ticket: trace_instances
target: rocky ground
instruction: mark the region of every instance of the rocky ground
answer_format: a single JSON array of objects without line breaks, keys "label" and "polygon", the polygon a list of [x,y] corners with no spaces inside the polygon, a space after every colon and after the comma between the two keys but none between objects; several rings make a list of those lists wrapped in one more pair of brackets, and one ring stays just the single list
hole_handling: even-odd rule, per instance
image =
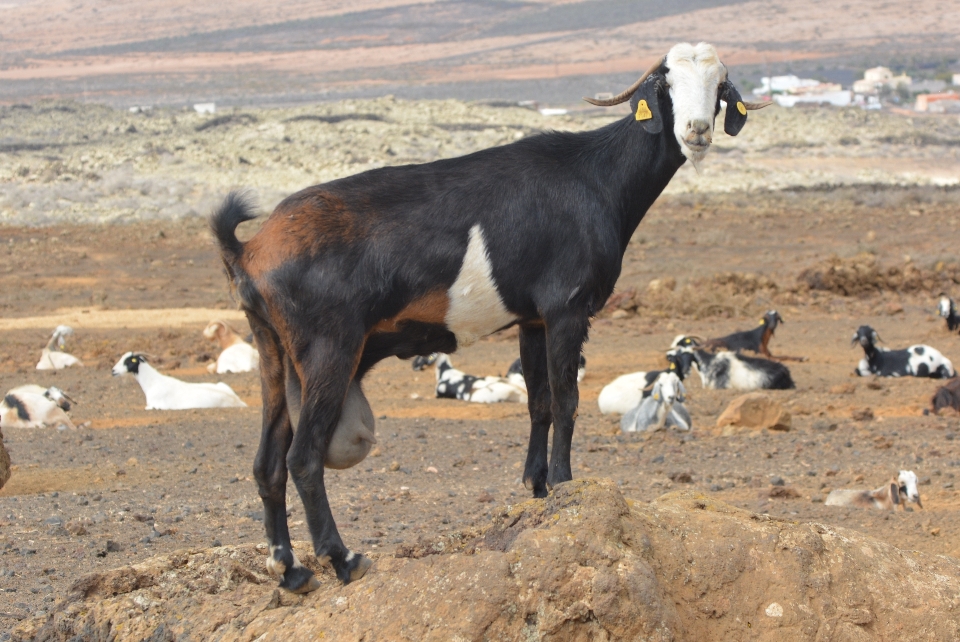
[{"label": "rocky ground", "polygon": [[[183,549],[217,545],[251,547],[262,540],[261,508],[250,470],[259,432],[259,383],[255,375],[207,375],[204,366],[217,351],[199,335],[208,320],[221,315],[242,327],[199,213],[230,185],[258,185],[264,204],[295,187],[388,161],[406,139],[415,151],[398,153],[396,163],[423,158],[428,149],[445,156],[524,135],[544,125],[536,112],[454,104],[464,125],[453,131],[436,126],[448,104],[423,106],[423,133],[411,124],[408,134],[395,120],[293,121],[335,142],[328,156],[310,154],[306,135],[268,141],[273,127],[294,112],[265,112],[190,134],[182,151],[165,130],[194,131],[207,120],[192,114],[135,115],[101,110],[88,130],[101,139],[87,144],[71,122],[82,112],[32,106],[36,121],[8,108],[0,121],[28,141],[49,135],[52,147],[4,152],[1,214],[10,224],[0,229],[0,390],[31,382],[62,387],[78,402],[72,416],[88,426],[74,431],[4,430],[14,474],[0,493],[0,630],[68,605],[69,587],[81,577]],[[628,248],[618,292],[630,293],[593,323],[574,448],[575,476],[611,479],[626,497],[641,506],[674,489],[692,489],[746,510],[793,522],[848,528],[903,549],[934,555],[960,556],[958,417],[921,415],[938,383],[926,380],[866,380],[851,376],[860,353],[848,343],[858,324],[872,324],[891,348],[927,342],[960,364],[960,335],[948,333],[934,310],[939,291],[960,294],[955,244],[958,193],[916,174],[908,186],[883,173],[884,181],[779,191],[696,192],[681,187],[654,206]],[[482,530],[501,511],[526,499],[520,480],[527,428],[523,406],[479,406],[433,398],[433,372],[413,373],[408,363],[395,360],[381,364],[364,383],[376,416],[379,446],[358,468],[329,474],[330,497],[345,541],[384,560],[434,537]],[[798,389],[773,394],[793,415],[793,430],[719,437],[710,429],[735,392],[704,390],[690,381],[691,434],[620,435],[616,421],[599,415],[595,401],[602,386],[621,373],[662,365],[664,350],[679,331],[713,337],[750,326],[771,306],[786,318],[771,346],[775,353],[809,357],[790,366]],[[778,146],[765,137],[803,120],[828,122],[816,112],[773,113],[778,120],[750,119],[740,151],[712,155],[702,170],[735,177],[731,153],[753,168],[776,156],[816,173],[851,149],[858,153],[843,163],[932,163],[945,175],[956,171],[955,125],[945,120],[907,122],[888,115],[828,111],[834,137],[846,119],[872,118],[856,134],[860,145]],[[147,350],[162,369],[187,380],[226,380],[251,407],[227,411],[147,411],[135,380],[109,377],[109,367],[127,350]],[[924,509],[886,512],[825,507],[821,501],[832,487],[876,488],[900,468],[914,469],[920,478]],[[455,365],[472,374],[502,374],[517,354],[516,338],[506,331],[453,356]],[[87,367],[53,374],[32,370],[50,330],[63,321],[77,328],[68,347]],[[306,150],[296,158],[319,163],[299,168],[270,158],[270,145]],[[382,150],[358,163],[323,160],[347,150]],[[291,499],[292,537],[308,539],[299,502]],[[238,160],[232,143],[248,133],[249,165]],[[130,182],[107,188],[105,176],[125,166]],[[348,104],[312,109],[313,116],[344,113]],[[18,226],[39,208],[45,227]],[[555,125],[581,127],[600,121],[581,116]],[[140,153],[148,143],[162,145],[166,152]],[[941,144],[915,137],[937,131]],[[170,186],[189,184],[192,191],[170,192]],[[489,128],[466,127],[488,118]]]}]

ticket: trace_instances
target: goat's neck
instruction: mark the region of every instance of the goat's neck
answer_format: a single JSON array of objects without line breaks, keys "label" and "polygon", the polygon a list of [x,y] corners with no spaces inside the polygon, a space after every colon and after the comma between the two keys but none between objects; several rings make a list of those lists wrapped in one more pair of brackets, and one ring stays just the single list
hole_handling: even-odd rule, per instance
[{"label": "goat's neck", "polygon": [[137,374],[135,375],[142,388],[147,388],[153,386],[162,381],[169,378],[161,374],[148,364],[142,361],[139,365]]},{"label": "goat's neck", "polygon": [[593,163],[597,174],[596,178],[610,201],[609,211],[620,216],[621,251],[625,251],[627,243],[648,210],[686,160],[681,151],[673,133],[672,115],[664,119],[663,130],[658,134],[649,134],[632,115],[596,131],[596,148],[591,158],[585,162]]}]

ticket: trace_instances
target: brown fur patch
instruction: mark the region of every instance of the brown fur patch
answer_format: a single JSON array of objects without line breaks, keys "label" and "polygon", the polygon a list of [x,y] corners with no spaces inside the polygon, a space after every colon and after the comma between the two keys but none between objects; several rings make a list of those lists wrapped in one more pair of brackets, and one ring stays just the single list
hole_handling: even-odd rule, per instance
[{"label": "brown fur patch", "polygon": [[449,305],[449,296],[445,290],[435,290],[418,299],[414,300],[405,307],[394,317],[380,321],[371,330],[369,334],[398,332],[398,324],[403,321],[415,321],[440,325],[444,324]]},{"label": "brown fur patch", "polygon": [[304,255],[312,256],[320,253],[325,246],[332,243],[354,243],[368,234],[368,224],[335,195],[316,189],[307,189],[282,201],[256,235],[245,244],[241,265],[248,275],[255,278],[278,267],[292,258]]}]

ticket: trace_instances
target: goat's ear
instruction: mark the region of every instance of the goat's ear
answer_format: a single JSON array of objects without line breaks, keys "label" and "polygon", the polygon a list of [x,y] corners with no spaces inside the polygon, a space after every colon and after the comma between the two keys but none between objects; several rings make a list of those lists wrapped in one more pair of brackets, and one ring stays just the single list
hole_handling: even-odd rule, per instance
[{"label": "goat's ear", "polygon": [[662,76],[659,72],[653,74],[634,92],[630,103],[632,111],[636,120],[641,122],[648,133],[657,134],[663,130],[663,123],[659,101],[658,90]]},{"label": "goat's ear", "polygon": [[747,118],[747,110],[740,95],[732,83],[728,79],[719,85],[718,99],[725,101],[727,105],[724,123],[724,131],[731,136],[735,136],[739,133],[746,122]]},{"label": "goat's ear", "polygon": [[897,506],[900,502],[899,493],[899,485],[894,481],[890,481],[890,494],[892,498],[893,503]]}]

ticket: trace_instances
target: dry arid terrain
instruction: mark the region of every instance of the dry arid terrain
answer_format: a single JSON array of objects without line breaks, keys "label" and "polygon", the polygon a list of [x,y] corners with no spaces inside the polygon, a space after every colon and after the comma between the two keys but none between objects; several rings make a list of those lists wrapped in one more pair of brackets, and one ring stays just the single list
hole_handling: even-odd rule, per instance
[{"label": "dry arid terrain", "polygon": [[[871,324],[890,348],[926,342],[960,365],[960,335],[948,332],[934,310],[939,291],[960,295],[960,262],[956,249],[960,202],[960,126],[955,117],[917,118],[855,110],[771,110],[755,113],[738,139],[721,136],[700,171],[684,168],[638,229],[626,252],[617,303],[592,324],[573,457],[575,476],[610,479],[631,502],[644,505],[671,490],[688,489],[787,524],[851,529],[907,551],[960,557],[958,416],[924,416],[937,381],[916,379],[868,379],[852,376],[862,352],[849,341],[858,325]],[[0,495],[0,631],[33,625],[71,605],[70,588],[79,578],[185,548],[256,545],[263,539],[262,509],[250,471],[259,433],[259,381],[255,374],[212,376],[204,368],[217,350],[199,334],[208,320],[221,316],[247,332],[229,293],[203,216],[232,187],[252,188],[265,210],[299,187],[373,167],[452,156],[553,128],[589,130],[617,116],[599,111],[551,119],[531,110],[459,102],[382,99],[286,109],[230,111],[213,116],[163,109],[137,114],[58,100],[0,109],[0,389],[27,383],[58,386],[74,397],[77,431],[9,429],[3,437],[16,469]],[[349,546],[372,553],[385,572],[397,568],[394,555],[443,536],[476,532],[529,495],[520,483],[528,426],[523,405],[482,405],[434,399],[433,371],[414,373],[407,361],[382,362],[363,384],[376,414],[379,443],[370,457],[354,469],[328,472],[328,487],[338,524]],[[771,307],[785,318],[771,345],[773,353],[808,357],[789,364],[798,388],[771,394],[793,414],[792,430],[720,437],[711,428],[737,392],[703,390],[695,377],[688,381],[693,432],[620,435],[617,419],[601,416],[595,403],[601,387],[620,374],[664,365],[663,353],[678,332],[713,336],[751,327]],[[128,349],[148,352],[162,371],[192,381],[227,381],[251,407],[233,410],[145,411],[143,395],[132,377],[111,378],[110,367]],[[892,512],[828,507],[822,501],[832,488],[876,488],[902,468],[920,476],[923,507]],[[476,375],[503,373],[517,355],[516,334],[506,331],[452,356],[456,367]],[[55,373],[33,370],[43,344],[60,322],[76,328],[67,346],[86,366]],[[293,538],[309,539],[298,499],[290,501]]]},{"label": "dry arid terrain", "polygon": [[907,12],[900,3],[865,0],[793,2],[786,0],[685,0],[668,3],[630,0],[550,0],[487,2],[439,2],[431,0],[360,0],[356,2],[297,2],[274,4],[245,0],[223,4],[197,4],[180,0],[157,2],[55,0],[51,2],[7,0],[0,4],[0,80],[4,85],[3,102],[27,101],[56,96],[128,106],[139,104],[177,105],[214,100],[222,104],[285,104],[392,93],[406,97],[523,98],[571,106],[583,95],[620,90],[677,42],[706,40],[716,46],[736,79],[803,70],[820,75],[834,69],[844,72],[845,85],[866,68],[878,64],[936,68],[944,58],[956,57],[960,11],[955,1],[925,0],[911,3]]}]

